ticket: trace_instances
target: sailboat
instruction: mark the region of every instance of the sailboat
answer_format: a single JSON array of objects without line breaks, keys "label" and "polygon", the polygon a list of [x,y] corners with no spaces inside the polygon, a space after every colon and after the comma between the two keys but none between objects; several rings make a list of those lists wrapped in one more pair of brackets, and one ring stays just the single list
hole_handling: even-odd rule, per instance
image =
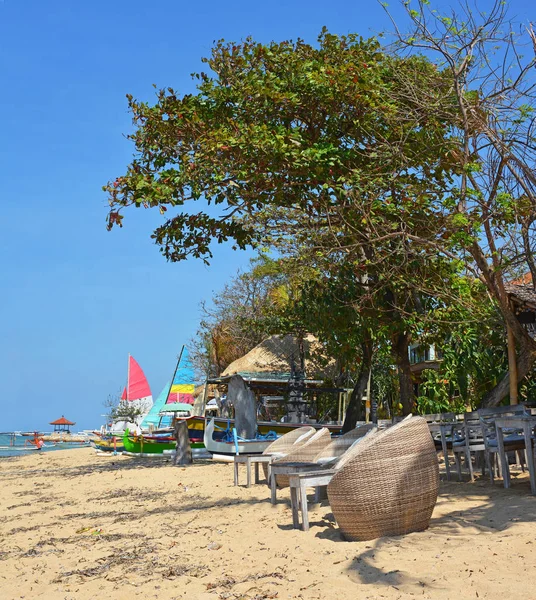
[{"label": "sailboat", "polygon": [[139,409],[140,414],[135,421],[123,421],[114,423],[112,430],[104,433],[101,438],[93,443],[98,450],[109,451],[121,451],[123,448],[122,438],[125,431],[129,428],[139,428],[143,420],[150,411],[153,404],[152,394],[148,382],[142,369],[136,360],[129,354],[128,359],[127,378],[127,382],[120,398],[122,403],[126,403],[133,408]]},{"label": "sailboat", "polygon": [[[183,346],[177,362],[171,384],[167,384],[146,419],[146,423],[155,422],[155,414],[160,415],[158,425],[162,426],[162,420],[170,416],[179,414],[183,415],[192,413],[194,398],[194,373],[187,349]],[[162,454],[166,451],[171,451],[175,449],[176,445],[172,432],[134,434],[126,430],[123,438],[124,452],[135,455]],[[200,441],[191,445],[194,450],[204,448],[204,444]]]},{"label": "sailboat", "polygon": [[171,386],[171,382],[168,381],[154,402],[152,407],[141,423],[141,428],[142,432],[150,432],[156,429],[171,428],[171,417],[164,417],[160,414],[161,408],[165,405],[170,393]]}]

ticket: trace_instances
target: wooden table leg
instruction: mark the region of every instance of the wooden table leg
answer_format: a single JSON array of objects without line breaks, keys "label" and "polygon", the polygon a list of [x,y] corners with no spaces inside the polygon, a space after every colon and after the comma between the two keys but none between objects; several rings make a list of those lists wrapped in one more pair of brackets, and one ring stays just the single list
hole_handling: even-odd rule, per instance
[{"label": "wooden table leg", "polygon": [[277,489],[276,476],[272,471],[270,475],[271,498],[271,504],[276,504],[276,497]]},{"label": "wooden table leg", "polygon": [[272,465],[271,461],[267,463],[267,480],[266,480],[268,484],[270,484],[271,478],[271,465]]},{"label": "wooden table leg", "polygon": [[238,486],[238,463],[235,459],[234,464],[234,486]]},{"label": "wooden table leg", "polygon": [[447,479],[449,482],[451,478],[449,461],[447,444],[445,427],[440,425],[441,442],[445,465]]},{"label": "wooden table leg", "polygon": [[323,486],[319,486],[315,487],[315,503],[319,503],[323,500],[327,500],[327,486],[321,485]]},{"label": "wooden table leg", "polygon": [[248,455],[248,457],[246,457],[247,480],[247,488],[250,488],[251,486],[251,459]]},{"label": "wooden table leg", "polygon": [[308,510],[308,506],[306,490],[306,482],[300,479],[300,500],[302,516],[302,527],[303,531],[308,531],[309,529]]},{"label": "wooden table leg", "polygon": [[291,478],[290,483],[290,488],[291,504],[292,514],[293,528],[299,529],[300,524],[299,523],[299,501],[298,497],[299,491],[296,485],[297,482]]},{"label": "wooden table leg", "polygon": [[524,423],[524,432],[526,452],[526,459],[530,477],[531,489],[531,493],[536,496],[536,473],[534,461],[534,453],[532,445],[531,434],[531,427],[529,422]]},{"label": "wooden table leg", "polygon": [[510,488],[510,480],[508,464],[508,458],[505,451],[504,444],[504,439],[502,427],[496,427],[497,435],[498,451],[500,460],[504,486],[506,488]]}]

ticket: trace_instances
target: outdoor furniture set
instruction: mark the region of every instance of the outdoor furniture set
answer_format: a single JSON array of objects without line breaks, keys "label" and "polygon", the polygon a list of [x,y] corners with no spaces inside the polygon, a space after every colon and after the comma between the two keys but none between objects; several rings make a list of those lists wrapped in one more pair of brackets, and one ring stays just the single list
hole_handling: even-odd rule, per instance
[{"label": "outdoor furniture set", "polygon": [[314,488],[317,501],[325,491],[335,518],[345,540],[368,540],[387,535],[399,535],[427,528],[437,499],[439,484],[439,473],[436,449],[425,420],[420,417],[409,417],[394,425],[381,429],[371,424],[360,424],[353,430],[333,440],[326,428],[312,433],[304,427],[283,436],[267,448],[259,461],[265,470],[271,490],[271,502],[276,503],[277,488],[290,486],[293,526],[299,528],[299,510],[302,514],[302,529],[309,529],[306,488]]},{"label": "outdoor furniture set", "polygon": [[514,405],[481,409],[477,411],[456,415],[452,413],[444,413],[436,415],[424,415],[437,448],[443,452],[447,479],[451,479],[449,453],[451,449],[455,461],[459,480],[462,481],[462,456],[469,472],[471,481],[474,481],[472,456],[480,460],[483,476],[487,467],[490,479],[493,484],[496,474],[502,476],[505,488],[510,486],[510,478],[508,453],[516,453],[522,468],[525,462],[529,471],[532,494],[536,494],[536,476],[534,456],[535,440],[533,432],[536,425],[536,417],[533,406],[526,404]]}]

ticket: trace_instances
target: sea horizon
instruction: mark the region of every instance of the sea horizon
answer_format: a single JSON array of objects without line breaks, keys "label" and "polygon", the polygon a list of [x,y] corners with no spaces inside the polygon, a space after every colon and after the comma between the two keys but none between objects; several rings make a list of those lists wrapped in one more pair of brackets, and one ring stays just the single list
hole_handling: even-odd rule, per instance
[{"label": "sea horizon", "polygon": [[29,440],[34,439],[29,436],[23,436],[20,431],[13,431],[11,432],[0,432],[0,458],[23,456],[32,452],[45,452],[70,449],[81,447],[87,447],[89,444],[71,443],[62,442],[58,443],[50,442],[45,442],[44,446],[38,451]]}]

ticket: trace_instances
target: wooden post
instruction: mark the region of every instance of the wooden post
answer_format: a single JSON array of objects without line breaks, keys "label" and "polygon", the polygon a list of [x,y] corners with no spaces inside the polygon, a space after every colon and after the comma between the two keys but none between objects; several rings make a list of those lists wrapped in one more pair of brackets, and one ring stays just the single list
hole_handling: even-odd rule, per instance
[{"label": "wooden post", "polygon": [[188,429],[186,421],[181,419],[176,419],[174,431],[176,442],[176,450],[173,462],[174,465],[185,465],[192,464],[192,454],[188,432]]},{"label": "wooden post", "polygon": [[366,390],[366,414],[365,419],[367,423],[370,422],[372,415],[371,408],[372,410],[371,401],[371,384],[372,368],[370,368],[369,371]]},{"label": "wooden post", "polygon": [[516,358],[515,339],[513,333],[509,325],[507,324],[508,357],[509,375],[510,405],[517,405],[518,401],[517,362]]}]

